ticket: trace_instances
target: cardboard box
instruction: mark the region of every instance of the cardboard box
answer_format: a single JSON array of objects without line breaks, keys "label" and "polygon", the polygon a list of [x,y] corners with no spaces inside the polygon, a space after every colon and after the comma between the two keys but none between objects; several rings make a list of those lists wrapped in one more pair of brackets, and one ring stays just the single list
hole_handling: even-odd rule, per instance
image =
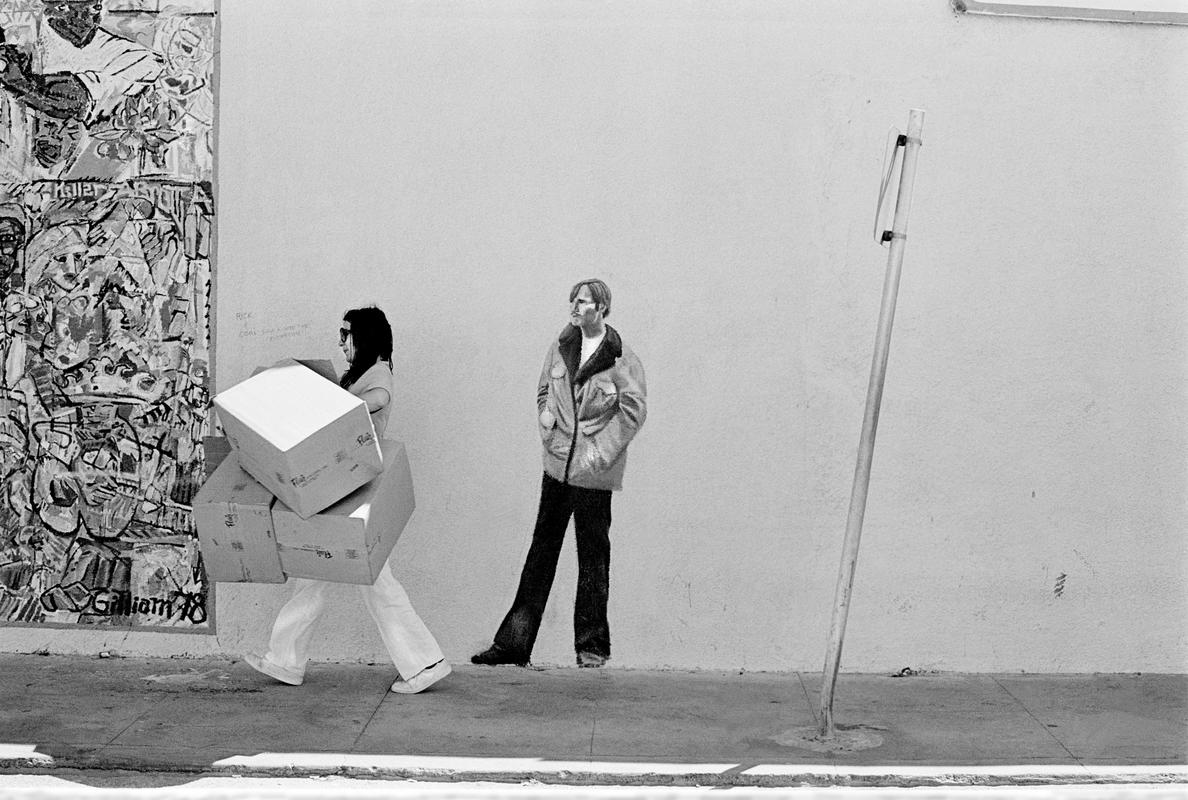
[{"label": "cardboard box", "polygon": [[282,568],[288,576],[312,578],[333,582],[368,585],[374,583],[415,509],[415,500],[410,467],[404,443],[384,439],[381,443],[384,465],[383,474],[321,513],[305,519],[279,501],[273,506],[272,516]]},{"label": "cardboard box", "polygon": [[[277,366],[288,361],[294,361],[312,370],[337,386],[340,381],[331,361],[327,359],[309,359],[293,358],[291,359],[284,359],[271,366]],[[253,377],[271,367],[259,366],[252,373]]]},{"label": "cardboard box", "polygon": [[210,581],[274,583],[285,583],[275,538],[271,513],[274,499],[271,493],[241,468],[235,454],[226,455],[192,500],[193,515],[207,575]]},{"label": "cardboard box", "polygon": [[243,468],[304,519],[329,507],[382,472],[382,456],[365,402],[295,360],[285,360],[213,397],[219,420]]},{"label": "cardboard box", "polygon": [[216,469],[231,452],[230,444],[225,437],[209,436],[203,438],[204,464],[204,481],[210,478]]}]

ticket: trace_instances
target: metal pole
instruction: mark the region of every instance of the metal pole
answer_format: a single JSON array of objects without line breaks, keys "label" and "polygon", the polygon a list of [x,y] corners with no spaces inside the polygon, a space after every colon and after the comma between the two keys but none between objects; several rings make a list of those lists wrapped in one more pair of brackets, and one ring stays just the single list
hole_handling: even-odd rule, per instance
[{"label": "metal pole", "polygon": [[824,738],[834,738],[833,701],[852,590],[869,484],[874,445],[884,383],[911,202],[917,156],[920,145],[924,111],[913,108],[910,113],[893,224],[877,335],[866,401],[865,411],[836,591],[820,701],[820,735]]}]

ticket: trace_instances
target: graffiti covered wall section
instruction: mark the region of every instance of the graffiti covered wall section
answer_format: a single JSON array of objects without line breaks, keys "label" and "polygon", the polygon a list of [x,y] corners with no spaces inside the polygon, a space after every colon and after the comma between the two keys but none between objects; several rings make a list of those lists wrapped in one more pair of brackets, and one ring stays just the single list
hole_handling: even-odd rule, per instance
[{"label": "graffiti covered wall section", "polygon": [[193,528],[190,502],[203,476],[202,438],[207,434],[214,201],[212,193],[215,23],[213,0],[112,0],[101,2],[0,0],[0,289],[3,293],[0,320],[0,625],[78,625],[213,632],[207,585]]},{"label": "graffiti covered wall section", "polygon": [[123,180],[148,177],[209,184],[213,178],[214,63],[216,28],[215,0],[119,0],[93,1],[0,0],[0,90],[0,132],[0,180]]}]

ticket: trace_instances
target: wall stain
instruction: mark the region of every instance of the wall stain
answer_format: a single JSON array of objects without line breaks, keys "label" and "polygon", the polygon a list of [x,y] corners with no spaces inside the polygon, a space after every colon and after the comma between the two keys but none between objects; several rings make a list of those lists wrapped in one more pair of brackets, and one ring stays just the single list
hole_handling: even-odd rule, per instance
[{"label": "wall stain", "polygon": [[1074,548],[1073,552],[1085,565],[1090,571],[1092,575],[1096,577],[1097,573],[1092,565],[1079,551]]},{"label": "wall stain", "polygon": [[1054,596],[1058,598],[1062,596],[1064,591],[1067,576],[1064,572],[1057,576],[1054,591]]}]

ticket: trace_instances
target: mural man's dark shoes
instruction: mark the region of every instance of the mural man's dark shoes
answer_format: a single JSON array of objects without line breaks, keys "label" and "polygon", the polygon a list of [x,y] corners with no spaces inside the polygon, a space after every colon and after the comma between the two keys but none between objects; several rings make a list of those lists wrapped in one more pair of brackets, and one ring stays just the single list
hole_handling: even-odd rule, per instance
[{"label": "mural man's dark shoes", "polygon": [[475,664],[491,666],[509,664],[524,667],[528,665],[529,658],[512,653],[492,645],[492,647],[472,656],[471,661]]}]

